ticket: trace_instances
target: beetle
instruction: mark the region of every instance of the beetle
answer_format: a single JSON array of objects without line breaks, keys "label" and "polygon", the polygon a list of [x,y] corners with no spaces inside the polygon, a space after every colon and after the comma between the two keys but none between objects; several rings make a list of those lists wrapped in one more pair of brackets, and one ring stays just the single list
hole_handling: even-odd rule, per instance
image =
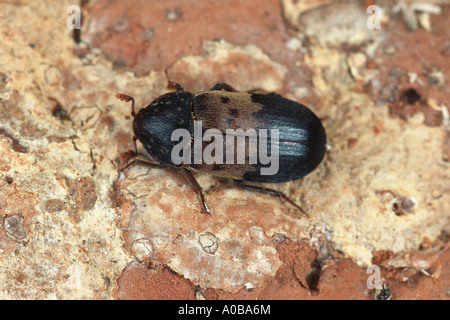
[{"label": "beetle", "polygon": [[[133,118],[134,143],[135,151],[125,152],[122,156],[128,163],[124,168],[138,161],[143,162],[153,167],[163,168],[168,167],[176,167],[184,170],[192,186],[200,197],[204,213],[210,213],[201,188],[192,173],[194,172],[233,179],[236,185],[244,189],[277,196],[289,202],[307,216],[306,212],[297,204],[279,191],[247,183],[245,182],[268,183],[281,183],[295,180],[303,177],[315,169],[323,160],[326,149],[326,133],[320,119],[306,106],[283,97],[275,93],[263,94],[253,91],[239,92],[226,83],[217,83],[211,90],[195,93],[186,92],[178,83],[169,82],[169,87],[177,90],[162,95],[136,113],[134,97],[124,94],[116,94],[117,99],[131,103],[131,114]],[[185,162],[174,161],[174,149],[180,141],[173,138],[173,133],[180,129],[189,134],[188,148],[195,145],[199,134],[205,134],[210,129],[225,136],[229,131],[241,129],[245,132],[256,133],[256,140],[266,142],[265,150],[276,146],[274,153],[271,148],[271,155],[277,155],[278,170],[271,174],[263,173],[267,168],[267,160],[258,159],[250,163],[250,138],[246,140],[244,162],[227,162],[223,153],[231,152],[231,160],[237,160],[238,146],[224,144],[213,152],[225,161],[210,163],[194,161],[194,150],[206,151],[208,139],[200,138],[200,144],[195,149],[185,149]],[[139,140],[152,159],[148,159],[137,152],[136,140]],[[253,144],[254,153],[262,150],[262,144]],[[201,131],[196,130],[198,123],[202,124]],[[222,137],[214,136],[215,142]]]}]

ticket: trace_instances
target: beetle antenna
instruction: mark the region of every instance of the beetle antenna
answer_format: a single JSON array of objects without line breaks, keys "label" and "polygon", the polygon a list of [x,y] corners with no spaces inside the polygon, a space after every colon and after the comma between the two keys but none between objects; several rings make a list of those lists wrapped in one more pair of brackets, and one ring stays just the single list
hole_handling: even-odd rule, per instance
[{"label": "beetle antenna", "polygon": [[122,101],[128,102],[131,101],[131,114],[133,118],[134,116],[135,118],[136,114],[134,107],[135,102],[134,98],[128,95],[119,93],[117,95],[116,93],[116,98],[117,98]]},{"label": "beetle antenna", "polygon": [[176,91],[177,93],[184,92],[184,90],[181,85],[175,82],[171,81],[169,81],[168,84],[168,88],[171,89],[176,89]]}]

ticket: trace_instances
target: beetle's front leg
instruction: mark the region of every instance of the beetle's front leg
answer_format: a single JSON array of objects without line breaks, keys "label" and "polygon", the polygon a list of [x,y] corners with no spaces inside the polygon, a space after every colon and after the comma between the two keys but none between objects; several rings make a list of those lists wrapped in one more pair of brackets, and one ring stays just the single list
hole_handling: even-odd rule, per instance
[{"label": "beetle's front leg", "polygon": [[309,217],[307,213],[298,205],[281,192],[279,191],[268,188],[245,184],[243,181],[239,180],[234,180],[234,183],[241,188],[246,190],[258,192],[275,196],[277,196],[287,201],[294,206],[303,214],[307,217]]},{"label": "beetle's front leg", "polygon": [[184,170],[192,186],[199,196],[201,200],[204,213],[210,215],[210,212],[208,207],[205,201],[202,188],[201,187],[193,175],[188,169],[184,168]]},{"label": "beetle's front leg", "polygon": [[123,171],[130,166],[139,162],[143,164],[152,168],[158,168],[158,169],[167,167],[164,165],[155,163],[150,160],[145,158],[143,155],[131,150],[122,153],[119,157],[119,171],[121,172]]}]

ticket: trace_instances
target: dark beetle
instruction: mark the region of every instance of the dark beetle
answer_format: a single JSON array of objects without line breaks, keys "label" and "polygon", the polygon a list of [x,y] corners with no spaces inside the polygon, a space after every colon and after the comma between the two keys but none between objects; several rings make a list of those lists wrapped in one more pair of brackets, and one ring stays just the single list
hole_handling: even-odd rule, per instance
[{"label": "dark beetle", "polygon": [[[164,167],[173,166],[183,168],[194,188],[201,198],[204,211],[209,214],[201,188],[190,171],[230,178],[242,188],[278,196],[288,201],[305,214],[304,210],[279,191],[243,183],[246,182],[280,183],[298,179],[313,171],[323,159],[326,148],[326,133],[319,118],[310,110],[302,104],[286,99],[275,93],[263,94],[248,92],[238,92],[225,83],[219,83],[210,90],[193,94],[185,91],[176,83],[169,84],[178,90],[159,97],[136,114],[134,110],[134,98],[124,94],[117,94],[117,98],[126,101],[132,101],[132,109],[135,151],[124,153],[133,159],[127,166],[136,161],[142,161],[156,167]],[[263,163],[259,158],[256,162],[249,162],[250,150],[245,151],[245,163],[234,162],[228,165],[225,160],[227,145],[223,144],[223,161],[216,163],[194,162],[194,147],[187,156],[191,163],[174,163],[172,151],[179,142],[171,139],[172,133],[177,129],[184,129],[189,135],[190,140],[189,144],[193,146],[195,137],[194,133],[196,125],[202,123],[202,135],[209,129],[213,129],[225,136],[227,129],[255,130],[258,141],[264,137],[259,133],[267,129],[267,149],[271,151],[273,131],[278,134],[277,150],[278,170],[273,174],[262,174],[262,169],[267,167],[267,161]],[[137,152],[136,139],[141,142],[153,161],[140,157]],[[208,143],[201,139],[201,151],[205,150]],[[237,146],[231,152],[235,161],[237,151]],[[250,143],[247,139],[246,147],[250,148]]]}]

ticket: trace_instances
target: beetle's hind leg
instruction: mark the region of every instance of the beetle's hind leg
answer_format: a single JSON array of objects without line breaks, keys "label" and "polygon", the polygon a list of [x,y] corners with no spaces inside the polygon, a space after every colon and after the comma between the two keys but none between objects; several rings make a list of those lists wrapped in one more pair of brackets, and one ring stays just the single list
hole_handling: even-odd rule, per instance
[{"label": "beetle's hind leg", "polygon": [[283,199],[291,204],[298,209],[301,213],[307,217],[309,217],[307,213],[298,205],[281,192],[279,191],[268,188],[245,184],[243,181],[239,180],[234,180],[234,183],[239,187],[246,190],[258,192],[275,196],[277,196]]},{"label": "beetle's hind leg", "polygon": [[202,188],[197,181],[193,175],[188,169],[184,169],[185,172],[192,186],[196,192],[199,196],[201,200],[203,212],[209,215],[210,215],[210,211],[205,201]]}]

